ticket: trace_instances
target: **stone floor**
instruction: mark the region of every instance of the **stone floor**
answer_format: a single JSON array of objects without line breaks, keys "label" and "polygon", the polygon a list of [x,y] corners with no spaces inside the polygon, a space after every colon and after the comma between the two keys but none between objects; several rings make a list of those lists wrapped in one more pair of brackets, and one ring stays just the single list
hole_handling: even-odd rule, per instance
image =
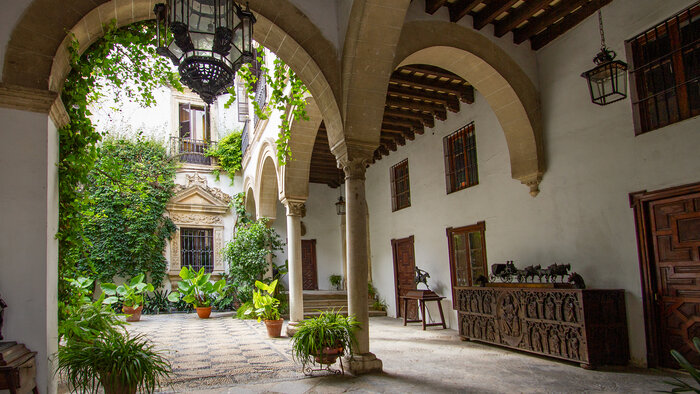
[{"label": "stone floor", "polygon": [[[289,356],[289,339],[267,339],[263,326],[254,321],[238,321],[227,316],[218,316],[208,321],[200,321],[193,315],[166,315],[162,316],[146,316],[144,321],[131,325],[129,329],[144,333],[169,352],[173,359],[176,374],[174,386],[164,388],[164,392],[211,393],[253,393],[268,392],[291,393],[330,393],[350,391],[380,393],[472,392],[485,393],[517,392],[524,393],[633,392],[642,393],[666,390],[670,387],[662,382],[675,375],[666,371],[626,368],[609,368],[593,371],[581,369],[577,365],[529,355],[473,342],[461,342],[455,331],[432,328],[422,332],[418,323],[403,328],[401,320],[386,317],[372,318],[370,329],[372,351],[384,362],[384,373],[354,377],[350,375],[340,376],[304,377]],[[202,332],[203,326],[210,341],[203,350],[189,345],[190,339],[179,342],[174,337],[191,338]],[[262,362],[266,358],[271,362],[266,368]],[[213,332],[226,333],[219,335],[209,335]]]}]

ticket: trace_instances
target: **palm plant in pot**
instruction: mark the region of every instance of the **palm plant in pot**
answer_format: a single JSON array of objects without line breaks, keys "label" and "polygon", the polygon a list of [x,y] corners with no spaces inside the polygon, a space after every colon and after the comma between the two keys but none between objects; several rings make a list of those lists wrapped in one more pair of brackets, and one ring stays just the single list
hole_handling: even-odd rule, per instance
[{"label": "palm plant in pot", "polygon": [[118,286],[112,283],[105,283],[101,284],[102,291],[109,296],[104,301],[105,304],[113,304],[121,300],[123,306],[122,309],[127,316],[126,321],[133,322],[139,321],[144,304],[144,293],[154,291],[153,285],[149,283],[144,283],[145,275],[141,273],[130,280]]},{"label": "palm plant in pot", "polygon": [[292,354],[295,360],[300,361],[305,372],[311,370],[306,366],[314,364],[330,366],[340,357],[346,354],[352,354],[353,349],[356,345],[355,331],[361,326],[354,316],[345,316],[334,310],[321,313],[318,317],[304,320],[298,325],[297,330],[292,339]]},{"label": "palm plant in pot", "polygon": [[280,315],[279,310],[280,301],[273,296],[278,283],[277,279],[268,284],[256,280],[255,285],[259,290],[253,292],[253,308],[246,310],[245,315],[253,314],[258,317],[258,322],[264,320],[269,338],[275,338],[280,337],[283,323],[283,320]]},{"label": "palm plant in pot", "polygon": [[211,313],[211,303],[216,300],[226,284],[224,278],[214,283],[210,282],[211,273],[205,273],[204,266],[198,271],[194,271],[191,267],[187,266],[182,268],[179,275],[183,280],[178,282],[179,291],[172,292],[168,295],[168,299],[172,302],[177,302],[181,299],[188,303],[192,304],[200,318],[208,318]]}]

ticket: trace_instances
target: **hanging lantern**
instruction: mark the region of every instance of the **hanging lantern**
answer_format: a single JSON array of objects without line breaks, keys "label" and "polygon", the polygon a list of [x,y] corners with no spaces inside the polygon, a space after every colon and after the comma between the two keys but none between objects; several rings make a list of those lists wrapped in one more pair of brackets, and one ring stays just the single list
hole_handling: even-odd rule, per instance
[{"label": "hanging lantern", "polygon": [[618,60],[614,60],[616,53],[606,47],[602,21],[602,14],[600,10],[598,11],[599,21],[599,26],[601,38],[601,52],[597,54],[593,60],[596,65],[593,69],[582,73],[582,77],[587,79],[592,102],[599,105],[606,105],[627,98],[627,64]]},{"label": "hanging lantern", "polygon": [[[158,53],[171,59],[178,68],[183,83],[199,95],[206,103],[211,104],[216,96],[226,93],[228,87],[233,86],[236,71],[245,63],[253,62],[254,58],[254,50],[252,46],[253,25],[256,19],[247,7],[245,11],[232,0],[168,0],[167,4],[159,3],[154,8],[157,24]],[[168,42],[170,33],[173,39]]]},{"label": "hanging lantern", "polygon": [[345,201],[344,201],[342,196],[339,196],[338,201],[335,203],[337,215],[345,215]]}]

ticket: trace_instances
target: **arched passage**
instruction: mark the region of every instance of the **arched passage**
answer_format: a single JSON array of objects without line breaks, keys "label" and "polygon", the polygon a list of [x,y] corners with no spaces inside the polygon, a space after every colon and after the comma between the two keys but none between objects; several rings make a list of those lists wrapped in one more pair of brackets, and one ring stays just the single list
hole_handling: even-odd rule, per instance
[{"label": "arched passage", "polygon": [[539,191],[539,182],[545,169],[542,135],[541,114],[538,91],[524,72],[506,52],[482,35],[474,31],[453,23],[419,21],[408,23],[404,26],[397,51],[396,67],[412,64],[424,64],[433,65],[449,71],[467,80],[484,96],[496,115],[504,131],[509,151],[512,177],[529,186],[531,195],[535,196]]},{"label": "arched passage", "polygon": [[262,147],[257,167],[256,184],[257,194],[257,209],[258,217],[265,217],[275,220],[277,211],[277,204],[279,197],[278,166],[275,157],[275,152],[271,141],[265,141]]}]

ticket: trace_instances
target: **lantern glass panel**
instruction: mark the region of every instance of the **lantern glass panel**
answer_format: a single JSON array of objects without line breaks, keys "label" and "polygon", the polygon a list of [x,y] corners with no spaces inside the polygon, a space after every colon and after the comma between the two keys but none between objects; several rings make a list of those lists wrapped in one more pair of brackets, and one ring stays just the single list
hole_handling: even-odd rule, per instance
[{"label": "lantern glass panel", "polygon": [[600,65],[584,74],[588,81],[590,90],[591,98],[594,103],[601,105],[609,104],[626,98],[627,83],[626,78],[626,64],[619,61],[612,61]]},{"label": "lantern glass panel", "polygon": [[179,22],[186,23],[187,11],[186,0],[170,0],[169,5],[169,19],[170,23]]},{"label": "lantern glass panel", "polygon": [[[216,26],[215,7],[216,0],[190,0],[192,4],[188,24],[190,33],[198,32],[203,33],[214,34]],[[200,48],[195,44],[196,47]]]}]

